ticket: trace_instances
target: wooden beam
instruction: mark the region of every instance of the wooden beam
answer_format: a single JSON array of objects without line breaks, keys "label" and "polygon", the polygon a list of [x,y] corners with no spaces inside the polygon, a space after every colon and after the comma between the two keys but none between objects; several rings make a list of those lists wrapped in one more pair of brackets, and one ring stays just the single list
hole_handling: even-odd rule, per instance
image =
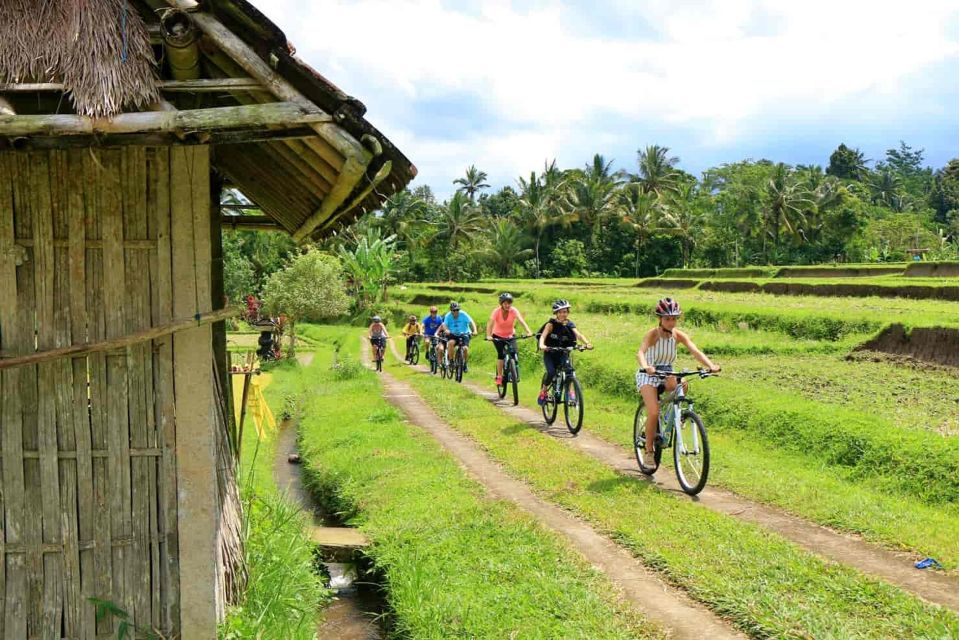
[{"label": "wooden beam", "polygon": [[[173,80],[163,81],[158,84],[159,89],[164,92],[173,93],[185,92],[198,93],[242,91],[261,92],[269,92],[260,83],[250,77],[240,77],[236,78],[203,79],[187,80]],[[0,83],[0,92],[15,93],[44,92],[64,92],[68,90],[62,83]]]},{"label": "wooden beam", "polygon": [[66,347],[53,349],[22,356],[0,358],[0,370],[38,364],[68,357],[77,357],[99,352],[116,350],[188,329],[205,325],[239,315],[243,311],[238,308],[227,308],[216,311],[200,314],[191,318],[180,319],[166,324],[114,338],[92,343],[79,344]]},{"label": "wooden beam", "polygon": [[23,151],[88,147],[145,146],[193,145],[202,144],[224,145],[277,141],[293,141],[309,137],[315,138],[315,131],[301,125],[291,128],[264,130],[252,129],[195,133],[191,132],[179,135],[172,133],[118,134],[98,135],[80,135],[8,138],[0,137],[0,151],[7,150]]},{"label": "wooden beam", "polygon": [[[196,10],[197,6],[193,0],[166,0],[171,7],[188,11],[196,11],[190,15],[203,34],[252,77],[258,81],[279,99],[297,104],[307,112],[325,113],[322,109],[299,92],[284,78],[273,70],[256,52],[210,13]],[[317,210],[294,234],[294,239],[300,243],[320,224],[342,205],[359,182],[373,157],[373,153],[332,120],[310,125],[318,134],[345,158],[337,182],[326,196]]]},{"label": "wooden beam", "polygon": [[275,125],[313,125],[331,120],[329,115],[314,113],[305,113],[298,104],[289,102],[177,111],[155,111],[120,114],[110,119],[71,115],[46,115],[0,116],[0,136],[18,137],[25,136],[84,135],[142,133],[166,133],[212,131],[249,128],[263,128]]},{"label": "wooden beam", "polygon": [[268,216],[242,215],[222,215],[221,220],[223,227],[232,230],[280,231],[287,231],[274,220]]}]

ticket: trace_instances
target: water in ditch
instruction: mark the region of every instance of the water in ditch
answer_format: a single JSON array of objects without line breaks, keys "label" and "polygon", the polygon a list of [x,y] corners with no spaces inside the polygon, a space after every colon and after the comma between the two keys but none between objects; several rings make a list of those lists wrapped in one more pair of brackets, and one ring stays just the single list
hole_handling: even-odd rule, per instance
[{"label": "water in ditch", "polygon": [[[340,640],[381,640],[385,635],[381,622],[385,606],[380,586],[370,581],[369,577],[363,575],[363,569],[350,554],[324,557],[323,565],[331,587],[337,591],[333,602],[322,611],[318,622],[317,635],[318,639],[333,638]],[[285,493],[306,512],[312,514],[314,525],[319,526],[336,526],[340,524],[328,514],[323,514],[302,483],[301,465],[289,463],[289,455],[297,453],[296,430],[294,424],[284,420],[280,427],[273,470],[275,480],[280,491]]]}]

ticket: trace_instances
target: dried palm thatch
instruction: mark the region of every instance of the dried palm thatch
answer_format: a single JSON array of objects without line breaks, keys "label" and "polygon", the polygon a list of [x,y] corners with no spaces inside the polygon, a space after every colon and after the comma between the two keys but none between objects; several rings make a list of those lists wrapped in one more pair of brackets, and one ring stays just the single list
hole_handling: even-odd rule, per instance
[{"label": "dried palm thatch", "polygon": [[124,0],[0,0],[0,82],[61,82],[67,90],[77,113],[97,117],[110,116],[126,108],[137,108],[159,100],[156,65],[146,28],[139,14]]}]

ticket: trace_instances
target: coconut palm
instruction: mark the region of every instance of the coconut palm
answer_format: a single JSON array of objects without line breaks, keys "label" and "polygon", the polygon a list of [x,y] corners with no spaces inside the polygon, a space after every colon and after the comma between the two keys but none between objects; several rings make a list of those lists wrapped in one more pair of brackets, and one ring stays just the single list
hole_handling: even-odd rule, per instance
[{"label": "coconut palm", "polygon": [[516,265],[534,253],[528,247],[528,239],[519,227],[510,220],[500,218],[492,222],[487,230],[488,248],[484,253],[488,256],[495,267],[499,275],[503,277],[508,277],[512,275]]},{"label": "coconut palm", "polygon": [[651,193],[660,198],[664,198],[677,192],[679,185],[679,172],[674,168],[680,158],[668,156],[669,148],[657,145],[648,145],[642,150],[637,152],[638,156],[638,166],[639,170],[637,181],[645,193]]},{"label": "coconut palm", "polygon": [[568,224],[572,219],[564,213],[563,202],[563,189],[564,181],[562,173],[553,162],[544,167],[543,173],[539,176],[532,172],[528,181],[522,178],[518,179],[519,195],[519,204],[516,212],[524,227],[533,236],[536,277],[539,277],[541,269],[540,247],[543,236],[548,229],[559,224]]},{"label": "coconut palm", "polygon": [[664,212],[664,207],[658,198],[653,194],[644,192],[638,183],[631,183],[624,186],[618,197],[619,210],[622,217],[622,222],[632,230],[634,235],[634,276],[639,277],[639,260],[641,248],[659,225]]},{"label": "coconut palm", "polygon": [[886,206],[898,212],[906,210],[906,200],[901,177],[886,166],[878,172],[870,176],[868,188],[872,203]]},{"label": "coconut palm", "polygon": [[668,207],[663,207],[660,229],[680,239],[684,269],[689,264],[697,236],[702,233],[705,216],[700,206],[700,195],[695,182],[682,182],[677,185],[677,189]]},{"label": "coconut palm", "polygon": [[763,254],[768,257],[767,238],[772,240],[777,253],[780,245],[782,227],[795,237],[801,237],[800,229],[805,221],[805,212],[814,204],[803,184],[799,182],[786,164],[778,163],[766,184],[765,203],[763,210],[764,225]]},{"label": "coconut palm", "polygon": [[455,179],[452,183],[461,185],[456,191],[466,193],[471,203],[475,201],[475,196],[480,190],[490,188],[489,184],[484,181],[488,178],[487,173],[476,168],[474,164],[466,170],[465,177]]},{"label": "coconut palm", "polygon": [[437,240],[445,243],[451,249],[456,249],[462,241],[468,239],[470,235],[478,231],[481,225],[481,215],[479,211],[467,197],[460,190],[453,194],[450,200],[440,208],[436,221],[438,227]]},{"label": "coconut palm", "polygon": [[568,204],[569,213],[575,215],[577,219],[588,226],[596,227],[607,218],[615,213],[617,208],[616,195],[620,177],[611,171],[612,161],[607,162],[602,155],[596,154],[590,164],[583,170],[575,170],[570,173],[566,197]]}]

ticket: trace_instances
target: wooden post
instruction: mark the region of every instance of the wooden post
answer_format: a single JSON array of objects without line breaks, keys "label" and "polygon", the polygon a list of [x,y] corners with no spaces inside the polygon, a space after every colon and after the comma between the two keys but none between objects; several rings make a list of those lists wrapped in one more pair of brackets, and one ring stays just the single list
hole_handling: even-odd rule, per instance
[{"label": "wooden post", "polygon": [[[180,632],[184,639],[215,638],[217,621],[217,583],[216,566],[218,509],[215,459],[212,334],[210,324],[177,333],[173,339],[176,410],[176,434],[180,593]],[[173,147],[171,151],[171,177],[173,307],[175,318],[210,310],[209,183],[209,155],[206,147]]]}]

